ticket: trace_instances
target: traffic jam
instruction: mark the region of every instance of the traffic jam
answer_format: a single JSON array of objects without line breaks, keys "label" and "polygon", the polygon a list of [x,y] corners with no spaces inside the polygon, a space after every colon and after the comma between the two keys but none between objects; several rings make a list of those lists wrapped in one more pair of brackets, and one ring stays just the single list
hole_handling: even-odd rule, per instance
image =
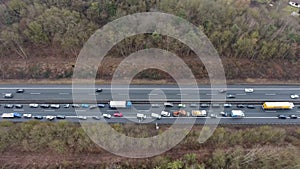
[{"label": "traffic jam", "polygon": [[[132,110],[132,101],[109,101],[108,103],[90,104],[82,103],[84,104],[38,104],[34,103],[28,104],[7,104],[3,105],[3,108],[9,110],[14,110],[10,112],[6,111],[1,113],[1,117],[4,119],[20,118],[41,120],[42,119],[52,120],[57,119],[65,119],[69,117],[85,120],[91,118],[95,120],[99,120],[102,118],[108,119],[113,118],[119,118],[126,117],[128,112]],[[158,102],[150,105],[152,112],[136,112],[136,118],[140,120],[145,120],[147,117],[159,120],[161,119],[170,117],[175,118],[180,117],[203,118],[243,118],[246,116],[245,109],[259,109],[264,111],[281,110],[291,110],[296,106],[291,102],[265,102],[261,105],[244,104],[220,103],[182,103],[176,104],[172,102],[168,102],[160,103]],[[24,113],[24,107],[31,109],[35,109],[39,108],[43,110],[48,109],[59,112],[63,112],[68,109],[74,109],[73,112],[77,109],[83,109],[88,112],[91,111],[104,110],[99,113],[90,116],[86,115],[68,116],[64,114],[58,114],[54,115],[50,113],[45,115],[45,113],[30,113],[30,111]],[[299,117],[295,114],[278,114],[276,118],[283,119],[296,119]],[[5,98],[13,98],[14,94],[12,93],[6,93],[2,96]],[[245,93],[251,93],[255,90],[251,88],[246,88]],[[17,89],[15,93],[24,93],[25,89]],[[290,98],[297,99],[299,96],[293,93]],[[235,96],[228,93],[227,98],[231,98]],[[222,89],[218,92],[223,93],[227,91]],[[96,89],[96,92],[102,92],[102,89]]]}]

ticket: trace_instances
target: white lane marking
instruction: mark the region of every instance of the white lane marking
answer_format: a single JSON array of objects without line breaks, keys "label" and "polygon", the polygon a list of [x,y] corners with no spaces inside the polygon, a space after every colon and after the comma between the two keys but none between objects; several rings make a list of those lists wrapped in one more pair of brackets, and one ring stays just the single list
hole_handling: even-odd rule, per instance
[{"label": "white lane marking", "polygon": [[296,111],[299,112],[300,112],[300,111]]},{"label": "white lane marking", "polygon": [[118,94],[120,95],[127,96],[129,94]]},{"label": "white lane marking", "polygon": [[[187,87],[182,87],[181,89],[175,88],[167,88],[161,87],[163,88],[155,87],[150,88],[152,87],[141,88],[143,87],[135,88],[137,87],[131,88],[122,88],[118,87],[116,88],[112,88],[104,87],[103,90],[122,90],[126,89],[135,90],[146,90],[144,89],[151,90],[155,90],[159,89],[166,90],[212,90],[210,89],[212,88],[194,87],[195,88]],[[22,88],[22,89],[27,90],[64,90],[81,89],[85,89],[89,90],[94,88],[81,87],[83,88],[77,87],[73,87],[75,88],[69,87],[35,87],[37,88],[29,87],[23,87],[25,88],[19,87],[6,88],[8,87],[1,88],[0,86],[0,90],[14,90]],[[252,88],[254,89],[254,91],[260,90],[263,91],[267,90],[270,91],[275,90],[273,91],[284,90],[295,90],[299,91],[300,90],[299,86],[298,88],[293,87],[291,88],[284,87],[286,86],[280,87],[274,87],[274,89],[271,85],[270,87],[263,88],[265,87],[256,88]],[[240,90],[244,91],[246,87],[247,88],[251,88],[253,87],[248,87],[246,86],[242,88],[225,88],[228,90]],[[219,90],[224,88],[216,88],[218,87],[212,89],[213,90]],[[96,86],[95,89],[97,88]],[[101,88],[100,86],[99,88]]]},{"label": "white lane marking", "polygon": [[100,94],[94,93],[89,93],[88,95],[92,96],[96,96]]},{"label": "white lane marking", "polygon": [[76,111],[82,112],[86,112],[88,110],[80,110],[76,109]]},{"label": "white lane marking", "polygon": [[243,93],[245,94],[235,94],[241,96],[245,96],[247,94]]},{"label": "white lane marking", "polygon": [[267,94],[269,93],[265,94],[267,96],[275,96],[277,94],[273,93]]},{"label": "white lane marking", "polygon": [[177,94],[178,96],[187,95],[189,94]]},{"label": "white lane marking", "polygon": [[264,111],[267,113],[274,113],[278,112],[274,110],[272,111]]},{"label": "white lane marking", "polygon": [[[217,117],[217,119],[233,119],[235,120],[242,119],[240,120],[245,119],[276,119],[279,117],[246,117],[240,118],[224,117]],[[162,119],[179,119],[177,118],[182,119],[196,119],[194,118],[201,119],[207,119],[209,118],[214,119],[216,118],[206,117],[162,117]],[[137,117],[135,116],[125,116],[121,117],[122,118],[131,119],[137,119]],[[65,116],[67,119],[67,117],[70,118],[76,118],[79,116]],[[94,116],[85,116],[88,118],[92,118]],[[153,119],[152,117],[148,117],[145,119]],[[120,118],[120,117],[113,117],[112,115],[112,118]],[[102,116],[101,116],[102,118],[104,117]]]},{"label": "white lane marking", "polygon": [[152,93],[148,94],[149,96],[152,95],[150,96],[155,96],[159,94],[150,94]]},{"label": "white lane marking", "polygon": [[55,110],[44,110],[44,112],[55,112]]},{"label": "white lane marking", "polygon": [[29,93],[32,95],[38,95],[42,93],[40,93]]},{"label": "white lane marking", "polygon": [[20,111],[21,112],[22,111],[23,113],[24,109],[14,109],[12,110],[16,112]]},{"label": "white lane marking", "polygon": [[217,95],[217,94],[212,93],[214,94],[209,93],[205,94],[208,96]]},{"label": "white lane marking", "polygon": [[69,95],[71,93],[59,93],[59,95]]}]

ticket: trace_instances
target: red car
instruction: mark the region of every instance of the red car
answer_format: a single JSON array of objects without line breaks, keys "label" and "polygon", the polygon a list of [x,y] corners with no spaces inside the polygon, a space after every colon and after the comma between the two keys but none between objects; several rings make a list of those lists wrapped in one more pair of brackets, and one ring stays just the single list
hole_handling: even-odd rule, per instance
[{"label": "red car", "polygon": [[123,117],[123,114],[120,112],[116,112],[112,115],[115,117]]}]

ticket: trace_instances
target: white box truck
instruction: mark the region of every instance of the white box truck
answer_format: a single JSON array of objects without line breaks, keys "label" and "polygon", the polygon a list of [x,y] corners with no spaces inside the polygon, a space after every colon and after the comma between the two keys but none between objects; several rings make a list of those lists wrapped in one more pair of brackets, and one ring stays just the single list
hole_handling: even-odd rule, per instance
[{"label": "white box truck", "polygon": [[129,101],[110,101],[109,103],[109,107],[113,109],[118,108],[131,108],[132,103]]}]

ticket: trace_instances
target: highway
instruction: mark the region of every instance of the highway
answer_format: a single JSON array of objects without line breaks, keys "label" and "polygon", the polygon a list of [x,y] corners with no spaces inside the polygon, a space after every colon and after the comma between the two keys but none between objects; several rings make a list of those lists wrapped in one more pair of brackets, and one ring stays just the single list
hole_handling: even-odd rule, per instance
[{"label": "highway", "polygon": [[[295,85],[231,85],[227,86],[227,93],[219,93],[220,88],[210,89],[208,85],[199,86],[199,88],[195,89],[188,86],[184,86],[181,91],[174,85],[131,85],[128,92],[124,87],[113,88],[113,97],[120,99],[130,98],[131,100],[138,101],[148,101],[150,97],[152,101],[161,101],[165,97],[169,101],[195,101],[199,97],[203,101],[210,101],[212,97],[216,101],[221,100],[226,97],[227,94],[234,94],[235,98],[227,99],[231,101],[255,101],[259,102],[268,101],[293,101],[290,97],[291,94],[300,94],[300,87]],[[25,92],[21,94],[17,93],[9,100],[27,100],[38,101],[43,100],[51,102],[52,101],[57,101],[61,102],[64,101],[68,102],[72,101],[72,95],[95,96],[98,101],[105,101],[112,100],[112,93],[111,86],[107,85],[96,86],[97,88],[101,88],[104,90],[100,93],[88,92],[88,90],[82,89],[76,93],[72,93],[72,85],[0,85],[0,93],[4,94],[7,93],[15,93],[16,89],[20,88],[25,89]],[[244,88],[254,88],[254,93],[245,93]],[[1,97],[2,102],[8,100]],[[198,91],[200,95],[194,96]]]},{"label": "highway", "polygon": [[[166,100],[173,102],[180,102],[182,94],[176,85],[131,85],[129,91],[129,95],[126,95],[126,89],[120,87],[114,88],[113,92],[122,98],[124,96],[129,97],[131,101],[146,101],[150,98],[161,106],[153,108],[150,103],[145,103],[133,104],[133,108],[129,109],[117,109],[123,113],[124,117],[114,117],[107,119],[102,117],[102,113],[108,113],[113,115],[115,111],[108,108],[107,104],[105,108],[96,109],[82,108],[77,108],[77,115],[73,107],[64,108],[64,104],[72,104],[72,89],[71,85],[0,85],[0,93],[14,93],[14,98],[5,98],[1,97],[0,104],[0,114],[16,112],[22,114],[29,113],[35,116],[40,115],[45,117],[41,121],[46,121],[45,116],[50,115],[54,116],[61,115],[66,116],[66,120],[74,122],[79,122],[78,115],[87,117],[87,120],[80,120],[86,122],[97,122],[106,121],[112,123],[125,123],[129,122],[142,123],[172,124],[176,120],[180,123],[191,123],[196,117],[164,117],[160,120],[151,118],[150,114],[153,112],[160,114],[163,110],[171,112],[178,110],[177,104],[170,108],[165,108],[162,103]],[[217,114],[221,124],[300,124],[300,118],[296,119],[278,119],[277,116],[281,114],[290,115],[295,115],[300,117],[299,99],[291,99],[290,94],[300,94],[300,87],[295,85],[231,85],[227,86],[227,92],[223,93],[218,92],[222,88],[216,88],[211,91],[208,85],[198,86],[200,87],[196,90],[187,86],[184,87],[184,97],[188,98],[188,95],[195,95],[198,91],[200,94],[200,100],[192,101],[188,99],[182,102],[187,104],[184,109],[188,112],[195,109],[205,110],[209,113],[207,117],[197,117],[195,123],[198,124],[204,124],[211,114]],[[294,102],[295,106],[292,110],[272,110],[266,111],[261,108],[263,101],[287,101]],[[223,108],[223,100],[219,107],[211,107],[205,108],[201,107],[199,101],[209,101],[212,95],[216,95],[221,98],[225,98],[229,94],[233,94],[236,98],[227,98],[226,102],[233,105],[229,108]],[[84,95],[91,94],[96,96],[98,103],[102,103],[106,104],[112,97],[110,85],[100,85],[95,88],[103,88],[102,92],[85,93],[82,89],[80,95]],[[34,101],[39,101],[39,103],[46,103],[50,104],[59,101],[60,105],[60,109],[46,108],[30,108],[28,103],[34,103]],[[241,119],[234,119],[230,117],[224,117],[219,114],[222,111],[229,112],[232,110],[243,110],[246,116]],[[5,108],[5,104],[15,104],[20,103],[24,106],[21,108]],[[147,117],[144,121],[139,121],[136,116],[137,113],[144,113]],[[237,105],[241,103],[248,105],[253,105],[255,108],[238,108]],[[26,121],[31,119],[19,118],[8,119],[14,121]],[[254,93],[246,93],[244,88],[250,88],[254,89]],[[25,93],[16,93],[16,89],[24,89]],[[200,107],[190,107],[190,103],[197,103]],[[92,116],[99,116],[100,120],[93,119]],[[160,99],[165,97],[167,99]],[[4,120],[2,117],[0,120]],[[53,121],[59,121],[58,119]]]}]

